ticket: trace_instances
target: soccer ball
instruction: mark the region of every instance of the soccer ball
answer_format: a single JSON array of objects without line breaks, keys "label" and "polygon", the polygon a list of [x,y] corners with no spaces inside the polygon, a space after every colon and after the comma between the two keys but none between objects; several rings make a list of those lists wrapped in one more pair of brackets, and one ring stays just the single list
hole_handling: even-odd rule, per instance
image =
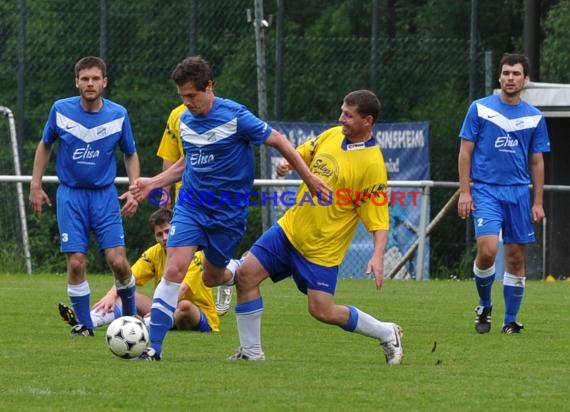
[{"label": "soccer ball", "polygon": [[142,353],[147,346],[149,341],[149,336],[148,331],[143,321],[135,317],[129,316],[124,316],[116,319],[107,327],[106,338],[107,345],[111,352],[115,355],[122,358],[129,359],[137,357]]}]

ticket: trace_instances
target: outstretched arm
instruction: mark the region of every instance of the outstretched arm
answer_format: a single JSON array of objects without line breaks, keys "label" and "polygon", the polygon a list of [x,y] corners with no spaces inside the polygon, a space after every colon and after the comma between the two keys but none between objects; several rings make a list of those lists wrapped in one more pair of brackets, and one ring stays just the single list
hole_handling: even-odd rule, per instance
[{"label": "outstretched arm", "polygon": [[182,157],[170,167],[154,177],[139,177],[129,188],[131,192],[139,202],[142,202],[148,195],[151,190],[155,188],[170,185],[180,180],[186,165],[185,157]]},{"label": "outstretched arm", "polygon": [[301,156],[294,148],[285,136],[278,132],[273,130],[266,142],[267,145],[274,147],[282,154],[287,161],[290,169],[296,170],[299,175],[306,184],[310,192],[314,196],[321,194],[322,201],[329,202],[329,194],[332,190],[325,182],[311,172]]}]

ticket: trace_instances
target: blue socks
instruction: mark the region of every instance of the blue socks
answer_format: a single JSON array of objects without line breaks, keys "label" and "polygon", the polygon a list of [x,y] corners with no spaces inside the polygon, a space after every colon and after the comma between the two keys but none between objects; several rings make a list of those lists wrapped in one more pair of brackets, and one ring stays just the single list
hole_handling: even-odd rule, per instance
[{"label": "blue socks", "polygon": [[[505,272],[503,279],[503,294],[505,305],[505,313],[504,324],[515,322],[521,305],[525,287],[525,276],[518,276]],[[490,268],[483,270],[479,269],[474,263],[473,272],[475,275],[475,281],[480,300],[480,305],[488,308],[492,306],[491,292],[495,276],[495,264]]]},{"label": "blue socks", "polygon": [[135,296],[136,289],[135,278],[131,275],[129,282],[125,285],[121,284],[116,279],[115,284],[117,289],[117,293],[121,299],[122,303],[122,309],[123,315],[128,316],[133,316],[137,315]]},{"label": "blue socks", "polygon": [[181,284],[169,281],[163,277],[155,289],[151,311],[149,335],[150,341],[150,347],[160,354],[162,353],[162,347],[164,339],[168,330],[172,328],[174,321],[174,315],[178,302],[178,295]]},{"label": "blue socks", "polygon": [[515,322],[521,305],[525,287],[525,277],[520,277],[509,273],[505,273],[503,281],[503,293],[505,304],[505,315],[504,324]]},{"label": "blue socks", "polygon": [[490,268],[483,270],[479,269],[474,262],[473,268],[473,272],[475,276],[475,282],[478,293],[479,294],[480,302],[479,304],[484,307],[488,308],[492,306],[492,296],[491,298],[492,291],[493,281],[494,283],[496,269],[494,263]]},{"label": "blue socks", "polygon": [[81,284],[75,285],[68,284],[67,292],[79,323],[89,329],[93,329],[93,324],[90,313],[91,310],[90,305],[90,290],[88,282],[84,280]]}]

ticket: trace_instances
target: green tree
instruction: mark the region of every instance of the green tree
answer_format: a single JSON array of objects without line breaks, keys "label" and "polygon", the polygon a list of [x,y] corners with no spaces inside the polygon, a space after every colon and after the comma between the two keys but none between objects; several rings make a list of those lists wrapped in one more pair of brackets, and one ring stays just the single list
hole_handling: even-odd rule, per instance
[{"label": "green tree", "polygon": [[553,7],[548,13],[544,26],[545,32],[545,39],[543,43],[541,66],[542,79],[547,82],[570,83],[570,51],[569,47],[570,33],[570,0],[561,0],[558,4]]},{"label": "green tree", "polygon": [[[350,90],[363,87],[377,90],[384,107],[382,121],[429,121],[431,125],[432,178],[436,180],[456,180],[456,151],[457,131],[468,104],[469,42],[470,0],[378,0],[379,14],[378,67],[371,68],[372,0],[284,0],[285,16],[284,96],[275,96],[275,25],[266,30],[269,114],[276,98],[283,99],[283,120],[298,121],[333,122],[337,119],[341,98]],[[155,153],[169,111],[180,102],[169,74],[175,64],[189,53],[190,31],[197,31],[196,51],[210,61],[215,73],[217,94],[234,99],[257,111],[257,84],[254,28],[246,19],[246,8],[253,10],[252,0],[197,1],[197,16],[190,15],[189,1],[171,2],[166,5],[156,0],[141,0],[137,2],[107,2],[107,38],[106,59],[109,66],[109,86],[107,96],[128,108],[135,133],[143,174],[155,174],[162,166]],[[26,19],[24,119],[22,169],[25,174],[31,173],[33,153],[53,100],[75,94],[73,63],[83,55],[100,53],[100,0],[26,0]],[[521,0],[479,0],[479,34],[477,46],[477,97],[483,93],[482,51],[491,50],[496,60],[504,51],[521,51],[524,10]],[[541,11],[544,21],[544,39],[542,53],[543,80],[554,82],[569,82],[570,53],[567,47],[570,23],[569,0],[541,0]],[[18,65],[19,1],[0,0],[0,104],[15,109]],[[31,217],[29,222],[35,268],[64,270],[64,260],[53,250],[58,238],[55,219],[46,215],[39,221]],[[152,208],[145,203],[136,217],[125,222],[130,259],[134,259],[150,243],[146,220]],[[251,209],[247,241],[255,239],[260,231],[259,210]],[[96,246],[92,245],[90,270],[107,271]],[[266,17],[276,12],[276,0],[266,0],[264,4]],[[53,158],[46,174],[56,174]],[[378,84],[371,84],[372,70],[377,74]],[[45,187],[53,199],[55,186]],[[189,27],[192,17],[196,17],[197,27]],[[433,197],[435,208],[443,200]],[[454,236],[452,226],[446,243]],[[242,249],[250,246],[244,241]]]}]

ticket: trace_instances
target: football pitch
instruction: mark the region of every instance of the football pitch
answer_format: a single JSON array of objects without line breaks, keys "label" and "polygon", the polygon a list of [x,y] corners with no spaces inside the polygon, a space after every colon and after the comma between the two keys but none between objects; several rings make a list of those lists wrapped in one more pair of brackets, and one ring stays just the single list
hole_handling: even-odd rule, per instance
[{"label": "football pitch", "polygon": [[[519,320],[526,325],[520,336],[500,334],[503,308],[501,283],[495,282],[493,327],[490,334],[479,335],[473,330],[475,289],[471,281],[387,281],[381,291],[376,290],[372,281],[344,279],[339,281],[336,302],[352,304],[382,320],[398,322],[404,329],[404,360],[402,365],[387,366],[378,342],[315,321],[308,315],[305,296],[298,292],[291,281],[262,286],[265,305],[262,328],[263,344],[267,358],[266,362],[230,362],[225,359],[239,347],[233,312],[221,318],[221,332],[215,335],[173,331],[167,335],[162,362],[134,362],[115,357],[106,347],[104,329],[97,329],[95,338],[73,338],[69,336],[70,327],[59,319],[57,302],[67,302],[65,276],[52,274],[30,275],[0,274],[0,411],[120,411],[384,411],[569,411],[570,371],[570,333],[569,322],[570,282],[528,282]],[[110,275],[89,275],[93,302],[106,292],[112,281]]]}]

